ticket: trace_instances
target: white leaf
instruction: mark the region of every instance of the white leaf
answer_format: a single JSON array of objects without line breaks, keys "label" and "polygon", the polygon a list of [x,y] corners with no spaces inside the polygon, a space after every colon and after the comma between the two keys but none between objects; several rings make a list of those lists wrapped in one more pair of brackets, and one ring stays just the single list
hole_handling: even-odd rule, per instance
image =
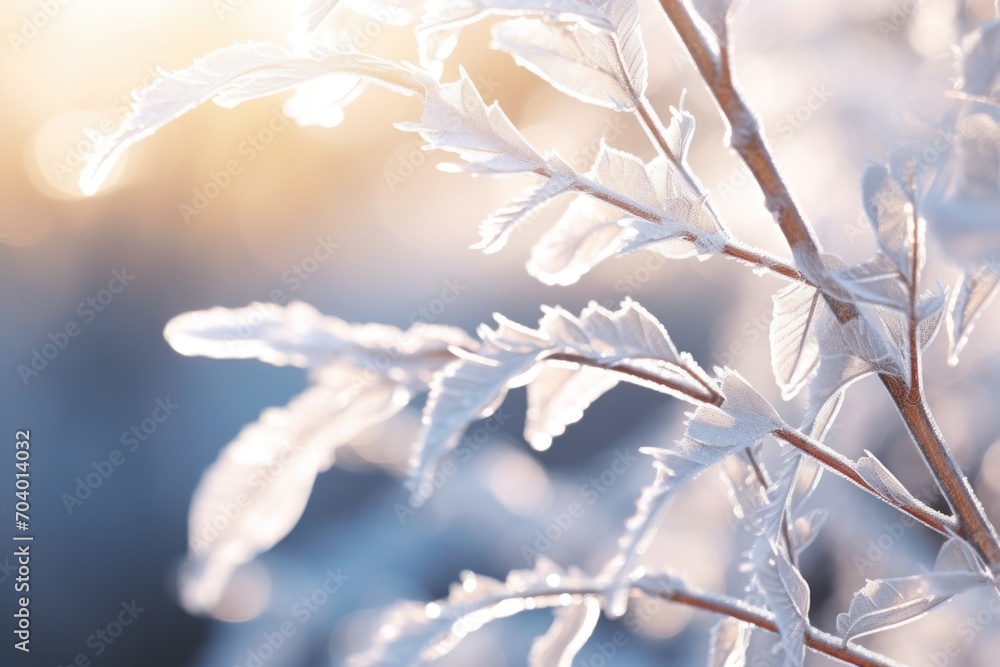
[{"label": "white leaf", "polygon": [[304,302],[292,302],[284,307],[269,303],[256,302],[242,309],[215,308],[185,313],[170,320],[164,330],[165,339],[178,352],[185,355],[235,359],[255,358],[270,364],[317,368],[337,361],[349,363],[358,368],[413,386],[426,384],[434,373],[454,359],[447,349],[451,346],[469,349],[476,345],[461,329],[418,322],[405,332],[391,326],[376,324],[352,324],[331,316],[325,316]]},{"label": "white leaf", "polygon": [[[613,199],[641,208],[659,218],[653,223],[630,214],[618,222],[623,228],[621,254],[628,254],[643,249],[652,250],[671,258],[682,258],[696,255],[707,255],[719,252],[725,244],[725,239],[714,217],[705,206],[705,198],[696,193],[679,171],[679,167],[665,157],[658,157],[647,165],[634,155],[609,147],[602,142],[593,170],[593,178],[610,192]],[[684,120],[684,115],[676,115],[670,128],[678,127],[677,149],[683,151],[680,126]]]},{"label": "white leaf", "polygon": [[508,387],[517,386],[532,368],[540,353],[549,347],[548,342],[542,335],[496,315],[498,326],[495,331],[481,326],[479,332],[483,342],[476,353],[461,353],[461,358],[447,367],[434,378],[424,412],[424,427],[411,458],[412,477],[410,486],[426,498],[432,488],[431,479],[437,460],[453,449],[468,426],[476,419],[489,416],[506,394]]},{"label": "white leaf", "polygon": [[538,329],[530,329],[495,315],[500,326],[495,330],[480,326],[481,346],[473,352],[452,347],[459,359],[435,376],[424,412],[424,428],[411,458],[415,477],[410,484],[423,489],[432,489],[428,482],[438,458],[452,449],[472,421],[490,414],[503,399],[508,388],[529,383],[538,375],[540,361],[579,364],[588,361],[622,379],[668,393],[675,391],[657,380],[685,383],[692,390],[708,394],[715,391],[712,382],[688,355],[678,353],[662,325],[647,310],[627,299],[616,312],[592,303],[577,318],[561,308],[546,308]]},{"label": "white leaf", "polygon": [[924,575],[882,580],[870,580],[853,598],[848,612],[839,614],[837,620],[837,630],[839,635],[846,640],[896,627],[915,620],[958,594],[974,587],[984,581],[982,575],[969,572],[935,572]]},{"label": "white leaf", "polygon": [[522,197],[514,200],[492,214],[481,223],[480,228],[481,241],[471,247],[474,249],[480,249],[489,254],[499,251],[506,243],[513,229],[524,219],[554,198],[570,189],[575,183],[575,179],[567,175],[558,174],[545,179],[540,183],[526,188]]},{"label": "white leaf", "polygon": [[316,475],[332,465],[337,449],[371,426],[384,421],[403,408],[411,397],[406,390],[379,382],[368,382],[349,369],[339,367],[325,377],[328,382],[311,387],[283,407],[263,411],[258,421],[244,427],[236,439],[226,446],[203,476],[195,492],[189,515],[189,554],[181,584],[181,597],[186,608],[194,612],[208,611],[217,602],[234,570],[281,540],[297,523],[307,503]]},{"label": "white leaf", "polygon": [[881,495],[895,504],[901,506],[913,506],[921,504],[891,472],[869,451],[865,450],[866,455],[857,462],[856,469],[860,476]]},{"label": "white leaf", "polygon": [[935,561],[934,572],[962,572],[980,574],[986,576],[987,570],[975,549],[969,542],[962,538],[953,535],[942,546]]},{"label": "white leaf", "polygon": [[579,18],[594,26],[610,31],[614,29],[609,20],[600,10],[599,6],[584,0],[533,0],[529,2],[522,0],[444,0],[432,6],[431,10],[424,14],[416,32],[421,65],[430,70],[439,70],[440,62],[450,54],[456,44],[458,32],[464,27],[495,14],[512,15],[537,14],[554,21]]},{"label": "white leaf", "polygon": [[[571,637],[569,623],[559,623],[560,637],[551,636],[552,643],[537,650],[553,656],[567,656],[586,640],[586,624],[591,624],[596,595],[565,592],[597,590],[591,579],[575,568],[565,572],[541,556],[532,570],[511,571],[504,582],[463,571],[461,584],[453,584],[447,598],[427,604],[402,602],[389,609],[383,616],[381,628],[368,650],[349,659],[348,667],[371,667],[396,664],[422,667],[448,654],[464,637],[490,622],[529,609],[552,607],[583,608],[585,618],[576,620],[576,631]],[[560,643],[565,652],[558,651]]]},{"label": "white leaf", "polygon": [[533,642],[528,658],[529,667],[571,667],[577,654],[590,637],[600,617],[600,602],[594,598],[584,598],[581,602],[556,609],[553,622],[545,634],[539,637]]},{"label": "white leaf", "polygon": [[723,617],[712,627],[708,667],[745,667],[747,659],[747,652],[751,635],[752,625],[731,617]]},{"label": "white leaf", "polygon": [[949,357],[949,365],[957,365],[960,353],[964,348],[975,325],[996,294],[1000,285],[1000,272],[988,267],[965,272],[953,294],[948,306],[947,328],[950,342]]},{"label": "white leaf", "polygon": [[[625,62],[616,34],[582,22],[557,22],[535,18],[519,18],[501,23],[494,27],[492,48],[501,50],[514,56],[517,63],[541,77],[557,89],[583,101],[620,111],[632,110],[638,106],[645,88],[646,63],[641,44],[641,36],[637,36],[639,62],[630,63],[631,67]],[[639,33],[635,12],[629,29]]]},{"label": "white leaf", "polygon": [[336,73],[353,75],[371,80],[398,91],[414,95],[423,91],[411,70],[365,54],[340,52],[317,46],[307,53],[292,53],[280,46],[266,43],[244,43],[218,49],[183,70],[171,73],[161,72],[162,76],[145,89],[134,93],[131,110],[114,132],[97,140],[80,177],[80,187],[85,193],[93,194],[105,179],[114,165],[130,145],[150,135],[164,125],[197,106],[211,100],[228,107],[253,98],[274,94],[315,78]]},{"label": "white leaf", "polygon": [[587,407],[602,395],[617,385],[618,379],[614,376],[596,369],[578,366],[568,368],[547,364],[527,387],[528,403],[524,435],[533,448],[540,451],[548,448],[553,438],[564,433],[566,426],[580,420]]},{"label": "white leaf", "polygon": [[826,521],[829,515],[828,511],[823,509],[816,509],[805,515],[796,518],[791,523],[791,533],[796,557],[800,554],[815,540]]},{"label": "white leaf", "polygon": [[457,153],[466,163],[455,168],[475,174],[531,172],[548,167],[545,159],[532,148],[495,102],[488,107],[465,70],[461,68],[458,82],[439,84],[430,80],[425,81],[424,110],[420,123],[397,123],[397,127],[404,130],[418,132],[430,147]]},{"label": "white leaf", "polygon": [[820,361],[817,373],[811,383],[805,423],[811,425],[822,415],[823,431],[828,427],[834,415],[829,408],[838,406],[842,395],[849,385],[865,376],[875,373],[884,373],[906,378],[905,367],[899,350],[891,340],[892,336],[884,326],[892,320],[883,319],[868,307],[858,304],[859,315],[844,323],[839,322],[833,312],[825,306],[820,314],[817,326],[817,337],[820,353]]},{"label": "white leaf", "polygon": [[568,352],[575,353],[603,364],[612,364],[629,359],[647,359],[680,366],[694,363],[690,358],[682,358],[662,324],[637,302],[626,299],[617,311],[611,311],[594,302],[588,305],[577,318],[561,308],[544,308],[545,314],[539,326],[557,347]]},{"label": "white leaf", "polygon": [[770,326],[770,340],[772,368],[784,400],[790,400],[805,386],[819,364],[819,348],[816,331],[820,314],[826,305],[818,290],[808,285],[794,284],[781,289],[773,298],[773,316]]},{"label": "white leaf", "polygon": [[884,166],[872,164],[865,171],[862,182],[862,189],[865,211],[870,223],[874,229],[879,247],[884,254],[891,259],[899,272],[908,282],[912,282],[912,271],[911,260],[913,231],[911,227],[914,222],[913,204],[899,185]]},{"label": "white leaf", "polygon": [[927,220],[930,229],[950,257],[965,268],[995,263],[1000,255],[1000,229],[996,217],[997,208],[1000,204],[1000,125],[995,108],[984,112],[982,105],[975,103],[967,106],[957,120],[950,136],[951,146],[944,164],[937,172],[934,184],[922,205],[921,212]]},{"label": "white leaf", "polygon": [[624,216],[619,209],[585,196],[578,196],[570,204],[566,211],[552,227],[543,234],[533,247],[527,269],[529,274],[548,285],[571,285],[602,261],[619,253],[624,247],[622,238],[625,231],[619,222]]},{"label": "white leaf", "polygon": [[779,632],[781,645],[784,650],[786,667],[802,667],[805,656],[805,633],[809,623],[810,593],[808,585],[797,568],[792,564],[784,551],[762,548],[768,542],[758,541],[754,554],[755,579],[767,605],[775,615],[775,619]]},{"label": "white leaf", "polygon": [[640,451],[654,457],[657,474],[654,484],[643,490],[635,513],[626,524],[626,532],[618,539],[617,554],[605,568],[602,578],[608,581],[608,598],[606,612],[610,618],[618,618],[626,611],[628,584],[638,561],[648,547],[662,514],[674,492],[729,455],[752,446],[767,434],[785,426],[773,408],[734,371],[724,370],[720,388],[725,398],[720,406],[704,404],[690,414],[685,436],[674,449],[644,448]]}]

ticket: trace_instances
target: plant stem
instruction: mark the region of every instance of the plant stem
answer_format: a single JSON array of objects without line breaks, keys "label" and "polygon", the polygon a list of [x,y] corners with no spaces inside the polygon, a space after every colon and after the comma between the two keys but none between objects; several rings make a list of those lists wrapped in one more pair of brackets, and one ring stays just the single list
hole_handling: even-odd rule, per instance
[{"label": "plant stem", "polygon": [[[731,617],[776,634],[778,630],[774,615],[763,609],[753,606],[741,600],[709,592],[692,589],[686,586],[660,586],[654,581],[639,580],[635,588],[649,595],[691,607]],[[819,630],[809,625],[805,633],[806,644],[810,649],[846,663],[866,667],[904,667],[899,663],[868,649]]]},{"label": "plant stem", "polygon": [[[731,126],[732,145],[746,164],[763,192],[766,206],[775,218],[799,266],[819,266],[820,251],[809,222],[793,198],[778,170],[757,118],[744,99],[732,75],[727,51],[707,29],[689,0],[660,0],[661,5],[695,63],[707,86]],[[919,402],[911,400],[909,382],[881,373],[880,378],[895,403],[913,438],[958,520],[959,533],[970,540],[990,566],[1000,566],[1000,540],[936,425],[921,394]],[[841,322],[860,316],[855,307],[824,294],[825,299]]]},{"label": "plant stem", "polygon": [[[721,251],[723,255],[768,271],[797,282],[812,284],[798,269],[783,260],[758,249],[733,241],[727,241]],[[662,222],[663,214],[658,210],[627,198],[619,193],[612,192],[583,177],[579,177],[573,189],[577,191],[609,204],[635,217],[658,224]],[[554,175],[550,171],[540,169],[535,172],[546,178],[550,178]]]},{"label": "plant stem", "polygon": [[854,462],[836,451],[810,438],[801,432],[792,430],[784,430],[774,433],[775,436],[817,460],[826,467],[864,490],[916,519],[928,527],[945,536],[957,531],[959,522],[953,517],[944,515],[921,503],[914,505],[901,505],[889,498],[884,497],[857,472]]},{"label": "plant stem", "polygon": [[[883,496],[862,477],[853,461],[824,444],[809,437],[798,430],[789,428],[777,431],[773,435],[815,459],[824,466],[890,506],[916,519],[929,528],[945,536],[958,532],[959,522],[953,517],[944,515],[919,502],[911,505],[899,504],[896,500]],[[628,381],[662,391],[694,405],[710,404],[720,406],[724,397],[715,390],[708,390],[702,386],[683,383],[631,366],[626,362],[608,366],[582,356],[559,353],[544,357],[549,361],[566,362],[622,373]]]}]

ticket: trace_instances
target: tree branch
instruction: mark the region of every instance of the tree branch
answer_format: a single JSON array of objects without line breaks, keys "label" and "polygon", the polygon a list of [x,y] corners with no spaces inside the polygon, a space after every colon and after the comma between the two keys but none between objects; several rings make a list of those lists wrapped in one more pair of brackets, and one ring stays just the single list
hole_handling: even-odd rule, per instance
[{"label": "tree branch", "polygon": [[[809,222],[792,196],[778,170],[757,118],[744,99],[733,78],[726,51],[706,27],[689,0],[660,0],[661,5],[693,60],[731,128],[731,144],[746,164],[763,192],[766,206],[777,222],[799,267],[820,266],[820,249]],[[958,533],[969,539],[991,566],[1000,566],[1000,540],[936,424],[922,396],[918,402],[911,399],[909,382],[887,375],[880,375],[883,384],[895,403],[921,453],[958,520]],[[855,306],[824,294],[825,299],[841,322],[860,316]]]},{"label": "tree branch", "polygon": [[[702,610],[735,618],[777,635],[778,631],[774,615],[765,610],[748,604],[742,601],[725,596],[680,586],[658,586],[656,582],[640,580],[634,588],[662,599]],[[901,664],[875,652],[809,626],[806,630],[806,644],[810,649],[846,663],[866,667],[903,667]]]}]

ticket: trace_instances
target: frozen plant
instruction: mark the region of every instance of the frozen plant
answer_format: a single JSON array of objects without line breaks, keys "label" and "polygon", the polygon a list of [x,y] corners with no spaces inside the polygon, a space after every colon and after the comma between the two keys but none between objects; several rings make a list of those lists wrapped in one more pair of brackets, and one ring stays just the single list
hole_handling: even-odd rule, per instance
[{"label": "frozen plant", "polygon": [[[996,205],[1000,199],[1000,22],[981,25],[957,49],[959,74],[943,130],[951,147],[939,165],[920,160],[920,146],[904,146],[864,173],[861,196],[878,248],[870,260],[854,265],[825,252],[781,175],[758,122],[732,74],[730,25],[737,6],[721,0],[695,9],[690,0],[661,0],[662,8],[728,123],[727,144],[745,161],[792,253],[787,261],[735,239],[686,160],[696,119],[679,105],[663,115],[646,99],[648,61],[635,0],[443,0],[402,6],[344,0],[348,9],[415,24],[420,66],[393,62],[353,49],[336,35],[337,3],[314,0],[300,8],[301,38],[289,45],[244,43],[222,48],[136,93],[132,110],[115,133],[98,140],[80,182],[93,193],[128,147],[204,101],[227,106],[294,88],[298,121],[308,125],[337,117],[364,86],[374,84],[422,101],[421,121],[397,124],[433,148],[457,155],[453,170],[475,175],[533,175],[535,185],[480,223],[478,249],[497,253],[524,218],[558,197],[572,198],[565,212],[533,247],[526,269],[544,284],[570,285],[602,261],[644,250],[674,259],[722,256],[789,283],[774,296],[770,339],[773,373],[785,399],[807,393],[806,419],[791,425],[734,368],[707,369],[676,347],[658,319],[630,298],[612,310],[593,304],[579,313],[547,307],[535,327],[497,316],[495,329],[482,325],[474,338],[454,327],[418,324],[405,331],[377,324],[350,324],[302,303],[187,312],[168,323],[164,335],[178,353],[223,358],[245,358],[309,368],[312,385],[282,408],[267,410],[223,450],[196,490],[191,511],[189,555],[181,586],[183,603],[194,612],[212,609],[235,570],[282,540],[299,520],[317,474],[334,464],[338,448],[428,393],[409,483],[415,505],[427,498],[436,466],[473,422],[493,413],[511,387],[527,386],[526,440],[542,450],[602,394],[624,381],[691,404],[684,437],[670,447],[643,449],[657,471],[617,541],[617,552],[599,572],[587,573],[540,558],[532,570],[512,570],[504,582],[467,573],[446,599],[390,608],[375,640],[352,664],[428,664],[487,622],[533,608],[555,608],[552,626],[532,645],[530,665],[568,667],[592,633],[600,615],[621,618],[633,596],[650,596],[720,615],[712,634],[709,665],[744,666],[752,635],[776,635],[775,650],[764,657],[789,667],[804,664],[808,650],[863,667],[900,664],[859,644],[856,639],[913,621],[966,590],[997,586],[1000,552],[997,534],[925,401],[922,354],[946,321],[952,366],[998,287]],[[867,581],[828,633],[810,622],[810,591],[798,561],[823,524],[825,512],[804,507],[824,468],[942,537],[933,568],[906,577]],[[659,154],[650,162],[602,143],[590,170],[582,174],[556,153],[536,150],[495,103],[485,101],[463,69],[457,81],[441,81],[443,66],[464,26],[497,14],[492,45],[557,89],[587,103],[634,116]],[[754,535],[747,588],[739,597],[694,588],[679,575],[638,565],[671,501],[683,486],[714,466],[730,481],[734,512]],[[850,384],[872,374],[883,384],[951,511],[943,514],[921,501],[873,454],[853,461],[824,443]],[[964,277],[951,290],[923,273],[929,246],[964,268]],[[222,532],[202,533],[200,528],[241,495],[252,499]],[[248,482],[291,448],[296,454],[274,482],[253,489]],[[323,94],[332,75],[351,77],[348,96]],[[761,452],[766,441],[776,444],[779,464],[769,471]]]}]

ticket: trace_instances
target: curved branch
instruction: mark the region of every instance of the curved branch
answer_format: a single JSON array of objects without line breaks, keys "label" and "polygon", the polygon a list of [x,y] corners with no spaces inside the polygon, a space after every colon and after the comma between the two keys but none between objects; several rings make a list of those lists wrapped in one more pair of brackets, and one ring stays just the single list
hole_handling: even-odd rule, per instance
[{"label": "curved branch", "polygon": [[[676,589],[659,591],[637,586],[639,590],[665,600],[710,612],[735,618],[772,633],[778,633],[774,615],[765,610],[732,598],[685,587]],[[805,639],[806,645],[814,651],[848,664],[866,667],[905,667],[899,663],[871,650],[810,626],[806,628]]]}]

